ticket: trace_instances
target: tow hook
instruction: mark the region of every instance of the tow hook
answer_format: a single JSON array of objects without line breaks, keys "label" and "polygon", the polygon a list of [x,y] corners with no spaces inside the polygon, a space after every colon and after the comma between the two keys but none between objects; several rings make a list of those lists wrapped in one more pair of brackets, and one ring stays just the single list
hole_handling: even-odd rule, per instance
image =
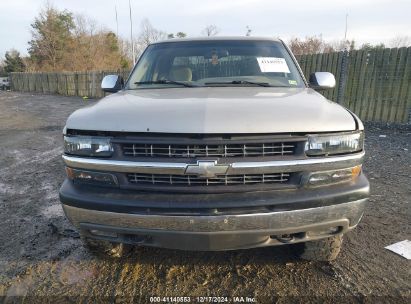
[{"label": "tow hook", "polygon": [[279,241],[279,242],[284,243],[291,243],[295,241],[295,237],[293,235],[289,234],[285,234],[280,236],[277,236],[273,237]]}]

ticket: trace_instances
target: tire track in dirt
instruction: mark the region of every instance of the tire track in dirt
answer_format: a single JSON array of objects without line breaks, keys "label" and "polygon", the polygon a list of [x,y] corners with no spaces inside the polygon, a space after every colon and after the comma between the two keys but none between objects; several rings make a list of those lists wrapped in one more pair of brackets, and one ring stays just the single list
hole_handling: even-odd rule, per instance
[{"label": "tire track in dirt", "polygon": [[4,168],[0,169],[0,175],[7,174],[7,173],[12,174],[12,170],[16,170],[20,167],[25,167],[29,169],[31,168],[28,166],[33,164],[40,165],[44,165],[51,161],[55,158],[57,157],[61,157],[63,150],[61,147],[57,147],[48,151],[42,152],[41,152],[28,156],[24,159],[20,160],[17,162]]}]

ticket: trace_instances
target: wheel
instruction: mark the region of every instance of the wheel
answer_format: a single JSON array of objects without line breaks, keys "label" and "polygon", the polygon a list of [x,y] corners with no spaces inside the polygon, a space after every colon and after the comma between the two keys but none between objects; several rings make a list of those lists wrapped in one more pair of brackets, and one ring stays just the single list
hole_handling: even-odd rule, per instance
[{"label": "wheel", "polygon": [[331,261],[336,259],[340,251],[342,245],[343,235],[341,234],[335,236],[324,239],[314,241],[310,241],[303,243],[295,244],[296,248],[296,253],[301,259],[313,261]]},{"label": "wheel", "polygon": [[115,258],[119,258],[124,256],[131,251],[132,246],[127,244],[110,242],[109,241],[93,239],[85,236],[84,235],[80,235],[84,247],[91,253],[96,256],[104,258],[108,257]]}]

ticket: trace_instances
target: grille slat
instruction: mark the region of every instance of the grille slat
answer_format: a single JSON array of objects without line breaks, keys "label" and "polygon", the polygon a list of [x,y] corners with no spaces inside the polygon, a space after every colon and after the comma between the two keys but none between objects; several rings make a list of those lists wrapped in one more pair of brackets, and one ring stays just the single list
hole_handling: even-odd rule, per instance
[{"label": "grille slat", "polygon": [[170,144],[162,144],[128,143],[122,144],[123,153],[125,156],[138,157],[159,157],[182,158],[207,157],[247,157],[270,156],[275,156],[294,155],[296,150],[296,144],[294,143],[274,142],[276,143],[266,143],[236,144],[207,145],[205,144],[194,145]]},{"label": "grille slat", "polygon": [[211,178],[200,177],[191,175],[176,175],[154,174],[147,174],[133,173],[127,175],[129,183],[140,185],[151,184],[155,185],[157,184],[161,185],[180,186],[211,186],[209,185],[218,186],[237,185],[262,184],[285,183],[289,182],[291,174],[287,173],[260,174],[244,175],[224,175]]}]

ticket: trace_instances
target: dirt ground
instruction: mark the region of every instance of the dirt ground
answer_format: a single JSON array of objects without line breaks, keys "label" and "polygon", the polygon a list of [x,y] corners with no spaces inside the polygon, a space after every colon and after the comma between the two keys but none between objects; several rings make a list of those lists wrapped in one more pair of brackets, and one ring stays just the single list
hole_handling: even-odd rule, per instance
[{"label": "dirt ground", "polygon": [[331,263],[304,262],[294,258],[287,246],[228,252],[190,252],[145,248],[136,248],[125,257],[115,260],[94,258],[83,248],[78,235],[64,216],[58,198],[58,189],[65,176],[61,159],[62,147],[61,131],[68,116],[72,111],[96,101],[85,101],[80,98],[7,92],[0,91],[0,302],[11,303],[23,301],[45,303],[102,301],[112,303],[133,301],[148,303],[151,296],[190,296],[193,303],[196,296],[252,297],[255,302],[308,302],[411,303],[411,262],[385,249],[387,245],[410,238],[411,156],[411,126],[383,126],[367,124],[365,170],[371,182],[372,192],[368,208],[358,228],[345,236],[345,244],[338,259]]}]

